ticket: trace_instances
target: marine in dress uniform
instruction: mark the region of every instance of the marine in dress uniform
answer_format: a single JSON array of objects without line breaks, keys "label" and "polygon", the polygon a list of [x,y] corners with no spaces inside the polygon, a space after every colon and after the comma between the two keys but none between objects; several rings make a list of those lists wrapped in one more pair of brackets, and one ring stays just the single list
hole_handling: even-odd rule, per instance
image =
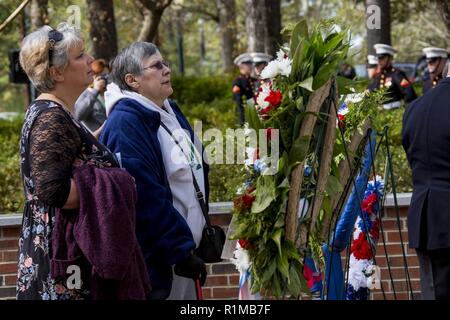
[{"label": "marine in dress uniform", "polygon": [[254,94],[255,90],[254,88],[256,79],[251,76],[252,68],[253,64],[251,56],[247,52],[238,56],[234,61],[235,65],[239,66],[240,73],[238,77],[233,80],[232,85],[232,90],[233,98],[237,106],[237,108],[239,123],[241,126],[245,124],[245,119],[244,104],[243,99],[247,100],[254,98]]},{"label": "marine in dress uniform", "polygon": [[366,66],[368,77],[371,80],[373,80],[377,74],[378,72],[378,58],[374,55],[368,55],[367,57]]},{"label": "marine in dress uniform", "polygon": [[450,77],[447,76],[440,81],[436,87],[409,105],[404,114],[402,143],[412,170],[413,192],[408,212],[408,229],[409,247],[416,249],[420,265],[421,292],[423,299],[441,299],[450,300],[450,216],[449,212],[450,200],[450,127],[448,123],[450,116]]},{"label": "marine in dress uniform", "polygon": [[273,58],[271,55],[264,53],[257,52],[253,52],[249,54],[252,58],[253,64],[253,70],[254,76],[256,79],[254,87],[255,91],[255,97],[258,93],[259,87],[260,87],[263,82],[264,84],[264,79],[261,78],[261,73],[262,71]]},{"label": "marine in dress uniform", "polygon": [[404,72],[399,69],[392,66],[392,62],[395,50],[392,46],[384,44],[375,44],[374,46],[378,60],[378,68],[379,72],[375,77],[371,84],[368,86],[368,90],[371,92],[381,88],[386,88],[386,100],[383,108],[387,110],[399,108],[402,104],[401,99],[408,103],[416,99],[417,97],[411,83]]},{"label": "marine in dress uniform", "polygon": [[442,73],[445,66],[448,60],[448,51],[444,49],[435,47],[428,47],[423,49],[423,54],[424,52],[426,58],[427,64],[428,73],[426,78],[424,78],[423,85],[423,92],[424,94],[431,89],[435,87],[442,78]]}]

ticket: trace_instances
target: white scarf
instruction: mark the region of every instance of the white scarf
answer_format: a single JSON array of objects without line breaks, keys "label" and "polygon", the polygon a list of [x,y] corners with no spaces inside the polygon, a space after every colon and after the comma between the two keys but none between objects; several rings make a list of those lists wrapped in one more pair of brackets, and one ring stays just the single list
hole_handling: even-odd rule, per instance
[{"label": "white scarf", "polygon": [[114,106],[120,99],[127,98],[133,99],[148,109],[159,113],[162,121],[172,133],[172,136],[178,140],[185,154],[174,141],[170,134],[161,126],[158,128],[157,136],[160,143],[162,156],[167,177],[171,190],[173,198],[173,205],[186,220],[190,228],[197,246],[200,242],[205,221],[200,205],[198,201],[193,183],[192,173],[193,173],[199,185],[201,191],[205,194],[205,186],[202,157],[201,158],[202,150],[198,150],[195,146],[200,146],[198,138],[194,136],[195,141],[192,143],[189,136],[181,126],[177,119],[175,114],[167,99],[164,102],[164,109],[157,106],[154,102],[143,96],[135,92],[123,90],[122,92],[116,84],[112,83],[107,86],[105,94],[105,100],[107,115],[111,113]]}]

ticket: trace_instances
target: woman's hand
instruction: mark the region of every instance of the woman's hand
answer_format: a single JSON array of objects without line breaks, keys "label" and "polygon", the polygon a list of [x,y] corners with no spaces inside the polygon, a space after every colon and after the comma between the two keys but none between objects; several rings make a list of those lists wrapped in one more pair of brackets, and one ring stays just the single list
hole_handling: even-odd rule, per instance
[{"label": "woman's hand", "polygon": [[99,93],[103,93],[105,91],[107,83],[106,83],[105,79],[100,76],[96,76],[94,80],[93,85],[94,89],[96,89]]}]

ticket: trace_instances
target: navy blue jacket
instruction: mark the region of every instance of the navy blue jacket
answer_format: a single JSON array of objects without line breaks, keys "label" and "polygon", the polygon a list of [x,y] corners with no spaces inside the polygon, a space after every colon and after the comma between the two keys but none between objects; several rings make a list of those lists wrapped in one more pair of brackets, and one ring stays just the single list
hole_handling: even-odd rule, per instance
[{"label": "navy blue jacket", "polygon": [[405,111],[403,121],[403,138],[402,143],[412,170],[414,189],[408,213],[409,247],[429,250],[450,247],[450,78],[443,78],[435,88],[412,103]]},{"label": "navy blue jacket", "polygon": [[[186,259],[195,246],[192,234],[185,220],[172,204],[172,196],[162,159],[161,148],[157,135],[160,124],[160,117],[159,113],[149,110],[134,100],[126,98],[118,101],[108,118],[100,138],[101,142],[106,145],[114,153],[120,153],[122,166],[136,179],[138,197],[136,208],[136,234],[145,259],[151,281],[152,289],[170,289],[173,276],[171,266]],[[181,126],[193,135],[192,129],[184,116],[176,104],[171,102],[172,107]],[[204,162],[206,192],[208,196],[208,167]]]}]

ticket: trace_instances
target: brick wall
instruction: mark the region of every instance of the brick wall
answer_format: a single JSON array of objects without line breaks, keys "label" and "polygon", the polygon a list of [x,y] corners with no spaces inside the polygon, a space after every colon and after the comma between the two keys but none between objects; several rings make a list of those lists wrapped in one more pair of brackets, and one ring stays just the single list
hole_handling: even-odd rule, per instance
[{"label": "brick wall", "polygon": [[17,277],[17,262],[18,260],[17,255],[19,228],[17,225],[0,225],[0,299],[11,298],[15,296],[15,285]]},{"label": "brick wall", "polygon": [[[381,239],[377,249],[376,262],[381,269],[382,283],[386,299],[394,299],[394,289],[397,299],[408,299],[406,281],[399,234],[397,224],[395,210],[392,205],[392,198],[387,198],[386,207],[383,217],[383,228],[393,281],[392,284],[390,279],[383,247]],[[15,297],[15,282],[17,271],[17,240],[19,231],[20,219],[16,217],[7,223],[0,221],[0,299],[11,298]],[[229,262],[223,262],[208,265],[208,278],[203,291],[204,299],[237,299],[239,276],[233,264]],[[409,195],[400,195],[400,221],[410,277],[416,300],[420,295],[420,287],[418,261],[414,251],[407,248],[406,214],[409,202]],[[229,204],[225,203],[212,204],[212,223],[220,225],[226,229],[231,219],[229,212]],[[385,299],[381,290],[372,290],[372,299]],[[343,264],[345,267],[346,263],[344,256]]]}]

